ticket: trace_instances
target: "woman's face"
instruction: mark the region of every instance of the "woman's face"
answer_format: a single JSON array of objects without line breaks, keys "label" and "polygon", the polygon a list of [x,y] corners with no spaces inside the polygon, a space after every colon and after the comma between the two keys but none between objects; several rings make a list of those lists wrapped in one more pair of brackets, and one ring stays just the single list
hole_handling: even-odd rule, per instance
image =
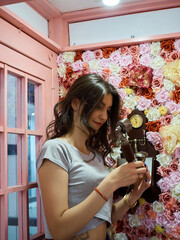
[{"label": "woman's face", "polygon": [[102,100],[96,108],[92,113],[89,118],[88,122],[90,126],[94,131],[98,131],[101,126],[107,121],[110,110],[111,110],[113,99],[111,94],[106,94],[103,98]]}]

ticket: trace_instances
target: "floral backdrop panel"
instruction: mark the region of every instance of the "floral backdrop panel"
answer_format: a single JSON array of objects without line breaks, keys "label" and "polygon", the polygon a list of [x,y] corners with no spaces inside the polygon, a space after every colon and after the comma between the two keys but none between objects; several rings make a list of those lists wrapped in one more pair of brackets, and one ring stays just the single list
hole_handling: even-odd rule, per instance
[{"label": "floral backdrop panel", "polygon": [[154,147],[158,152],[156,159],[160,165],[157,170],[157,174],[161,176],[157,184],[160,188],[161,192],[157,201],[149,204],[148,199],[141,198],[134,214],[128,212],[122,220],[119,220],[110,230],[111,240],[135,240],[180,239],[180,39],[171,39],[162,41],[146,42],[134,45],[125,45],[117,47],[108,47],[99,49],[82,51],[60,53],[57,59],[60,88],[60,100],[65,95],[71,85],[79,76],[89,73],[96,73],[102,76],[105,80],[115,86],[122,100],[123,104],[120,118],[126,118],[135,108],[143,112],[148,120],[146,124],[146,138]]}]

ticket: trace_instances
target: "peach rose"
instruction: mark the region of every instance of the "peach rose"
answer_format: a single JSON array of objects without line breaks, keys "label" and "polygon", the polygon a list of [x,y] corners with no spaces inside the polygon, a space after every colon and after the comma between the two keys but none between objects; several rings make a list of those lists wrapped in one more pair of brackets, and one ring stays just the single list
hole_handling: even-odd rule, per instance
[{"label": "peach rose", "polygon": [[79,50],[75,52],[77,53],[76,54],[74,58],[74,61],[78,61],[79,60],[83,61],[82,56],[82,52],[83,51]]},{"label": "peach rose", "polygon": [[168,39],[170,40],[165,40],[160,43],[161,44],[161,48],[165,50],[166,51],[171,52],[175,49],[174,44],[175,40],[174,40]]},{"label": "peach rose", "polygon": [[105,58],[109,58],[109,56],[110,56],[112,52],[116,51],[116,48],[110,47],[108,48],[103,48],[102,50],[104,59]]},{"label": "peach rose", "polygon": [[175,90],[172,92],[172,97],[170,98],[178,104],[180,101],[180,88],[178,85]]},{"label": "peach rose", "polygon": [[150,121],[147,123],[146,124],[146,128],[148,131],[157,132],[158,132],[161,125],[160,121],[158,120],[156,121]]}]

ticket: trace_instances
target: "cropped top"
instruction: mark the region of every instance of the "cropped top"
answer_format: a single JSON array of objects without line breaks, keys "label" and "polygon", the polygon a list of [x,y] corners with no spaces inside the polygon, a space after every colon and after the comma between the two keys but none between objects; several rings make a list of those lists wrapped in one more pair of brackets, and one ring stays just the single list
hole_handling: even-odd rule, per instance
[{"label": "cropped top", "polygon": [[[71,145],[63,141],[59,138],[55,138],[57,139],[52,139],[45,142],[38,157],[36,165],[38,171],[43,162],[43,159],[47,159],[56,164],[68,172],[68,207],[70,208],[78,204],[88,197],[92,192],[99,184],[109,173],[105,167],[102,156],[99,152],[95,151],[95,157],[93,152],[88,155],[82,153],[78,149]],[[76,236],[88,231],[96,227],[105,221],[109,222],[111,224],[112,197],[112,195],[108,200],[94,217],[90,221],[87,225],[82,228],[81,231],[74,235]],[[48,228],[43,210],[44,219],[45,233],[45,238],[52,238]],[[40,190],[39,181],[37,178],[38,185]],[[40,193],[41,196],[41,190]]]}]

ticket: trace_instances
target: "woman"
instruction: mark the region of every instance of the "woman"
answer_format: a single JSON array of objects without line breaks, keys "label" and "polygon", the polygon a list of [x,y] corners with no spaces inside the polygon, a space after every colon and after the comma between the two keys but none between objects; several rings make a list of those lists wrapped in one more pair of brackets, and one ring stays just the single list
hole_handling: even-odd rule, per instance
[{"label": "woman", "polygon": [[[150,175],[143,162],[139,161],[131,163],[126,163],[115,169],[110,173],[106,170],[104,158],[111,150],[111,144],[116,143],[115,130],[116,124],[118,120],[118,113],[120,102],[119,96],[114,87],[95,74],[89,74],[81,77],[75,81],[69,90],[65,98],[55,106],[54,110],[55,120],[51,122],[47,129],[47,135],[48,139],[43,146],[37,161],[37,166],[40,190],[42,198],[44,212],[45,232],[46,239],[63,240],[77,240],[81,239],[98,240],[105,240],[107,227],[110,224],[115,222],[123,216],[149,186]],[[113,204],[112,201],[113,192],[121,187],[128,186],[134,184],[133,190],[117,203]]]}]

